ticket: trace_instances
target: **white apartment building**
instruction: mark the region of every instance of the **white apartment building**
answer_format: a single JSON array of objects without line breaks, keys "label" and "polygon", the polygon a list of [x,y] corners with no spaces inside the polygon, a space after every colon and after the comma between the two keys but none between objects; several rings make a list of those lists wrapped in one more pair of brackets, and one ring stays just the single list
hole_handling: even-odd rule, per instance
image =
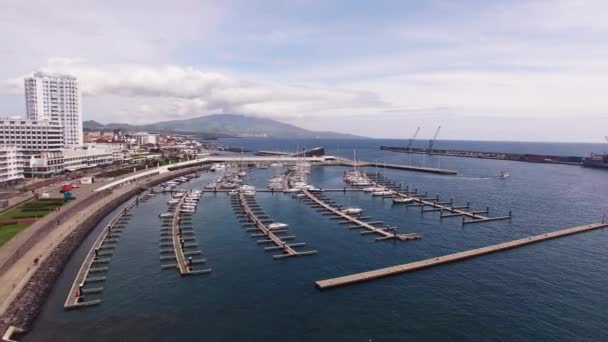
[{"label": "white apartment building", "polygon": [[31,77],[25,78],[25,94],[27,118],[33,120],[46,120],[60,123],[63,128],[64,144],[67,146],[81,146],[83,142],[81,95],[76,78],[68,75],[52,74],[37,72]]},{"label": "white apartment building", "polygon": [[20,179],[24,178],[23,165],[23,157],[21,151],[15,146],[4,146],[0,145],[0,184],[6,184],[6,182],[14,181]]},{"label": "white apartment building", "polygon": [[139,132],[134,134],[135,139],[137,144],[141,146],[143,145],[150,144],[157,144],[159,139],[158,140],[158,135],[145,132]]},{"label": "white apartment building", "polygon": [[22,150],[30,152],[53,150],[58,150],[64,147],[64,142],[63,137],[64,131],[60,123],[55,121],[41,120],[5,119],[0,119],[0,145],[9,145],[14,146]]}]

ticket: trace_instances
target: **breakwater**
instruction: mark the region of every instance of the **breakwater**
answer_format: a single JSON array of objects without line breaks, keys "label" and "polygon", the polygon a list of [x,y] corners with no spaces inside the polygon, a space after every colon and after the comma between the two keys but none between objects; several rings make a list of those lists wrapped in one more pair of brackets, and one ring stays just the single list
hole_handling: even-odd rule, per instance
[{"label": "breakwater", "polygon": [[458,157],[486,159],[505,160],[526,162],[545,163],[557,164],[576,165],[582,165],[584,157],[576,156],[543,155],[539,154],[525,154],[519,153],[497,152],[462,150],[438,149],[433,149],[406,147],[383,146],[379,149],[394,152],[421,154],[438,155]]}]

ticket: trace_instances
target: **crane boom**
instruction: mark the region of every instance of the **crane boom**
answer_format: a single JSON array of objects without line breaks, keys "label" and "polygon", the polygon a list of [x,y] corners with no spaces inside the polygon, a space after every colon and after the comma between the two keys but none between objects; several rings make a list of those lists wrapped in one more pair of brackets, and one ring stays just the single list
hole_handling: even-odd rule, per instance
[{"label": "crane boom", "polygon": [[435,142],[440,131],[441,127],[442,126],[438,126],[436,131],[433,137],[429,142],[428,150],[432,150]]},{"label": "crane boom", "polygon": [[409,149],[411,146],[413,142],[413,140],[415,140],[418,135],[419,131],[420,131],[420,127],[417,127],[416,131],[415,132],[411,138],[409,139],[407,147]]}]

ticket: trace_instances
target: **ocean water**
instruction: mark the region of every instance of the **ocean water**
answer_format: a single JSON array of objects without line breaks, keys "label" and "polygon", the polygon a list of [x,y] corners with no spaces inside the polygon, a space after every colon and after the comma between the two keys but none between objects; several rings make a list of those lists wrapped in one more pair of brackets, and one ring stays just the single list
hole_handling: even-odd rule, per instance
[{"label": "ocean water", "polygon": [[[59,279],[26,341],[453,341],[608,341],[608,323],[605,319],[608,305],[608,230],[598,230],[434,268],[321,292],[314,287],[314,281],[428,258],[601,220],[608,211],[608,171],[572,166],[401,154],[377,150],[379,145],[405,142],[369,140],[315,140],[225,139],[223,143],[255,149],[294,149],[300,146],[326,146],[327,153],[351,157],[355,148],[360,159],[458,169],[459,175],[445,176],[394,170],[383,172],[391,179],[445,199],[454,198],[457,203],[470,202],[474,208],[490,207],[491,215],[503,215],[513,211],[513,222],[501,221],[462,226],[458,218],[440,220],[438,212],[421,214],[419,209],[392,206],[391,202],[359,193],[325,193],[338,203],[362,207],[367,215],[399,227],[400,232],[416,232],[424,238],[407,242],[378,242],[325,217],[304,204],[284,194],[257,193],[257,202],[275,221],[288,223],[290,233],[308,245],[302,250],[319,250],[317,255],[275,261],[240,225],[225,194],[204,194],[194,218],[194,230],[207,265],[214,270],[209,275],[180,277],[176,269],[160,270],[159,214],[166,210],[167,195],[156,196],[133,211],[134,216],[120,240],[107,272],[101,305],[66,313],[62,306],[81,261],[95,237],[94,233],[78,250]],[[603,144],[543,144],[450,142],[450,147],[536,153],[579,155],[603,151]],[[342,186],[343,167],[315,167],[311,178],[315,185],[327,188]],[[250,172],[248,183],[265,188],[266,180],[276,171],[269,169]],[[204,172],[201,177],[183,185],[187,188],[200,188],[217,175]],[[503,180],[495,177],[501,169],[510,171],[511,177]]]}]

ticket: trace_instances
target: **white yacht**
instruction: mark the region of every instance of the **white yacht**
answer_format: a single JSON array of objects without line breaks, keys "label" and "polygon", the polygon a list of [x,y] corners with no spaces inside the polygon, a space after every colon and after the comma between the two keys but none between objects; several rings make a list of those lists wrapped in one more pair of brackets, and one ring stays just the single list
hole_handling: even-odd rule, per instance
[{"label": "white yacht", "polygon": [[282,223],[272,223],[267,226],[267,228],[270,230],[283,229],[288,227],[288,224]]},{"label": "white yacht", "polygon": [[389,196],[394,194],[394,192],[393,191],[385,190],[383,191],[376,191],[371,193],[372,196]]},{"label": "white yacht", "polygon": [[408,198],[400,197],[398,198],[393,198],[393,203],[396,204],[405,204],[413,202],[415,200],[412,198]]},{"label": "white yacht", "polygon": [[341,212],[347,214],[359,214],[363,212],[364,211],[360,208],[351,207],[343,209],[342,208]]},{"label": "white yacht", "polygon": [[363,188],[362,191],[367,192],[373,192],[386,191],[387,189],[383,187],[365,187],[367,188]]}]

